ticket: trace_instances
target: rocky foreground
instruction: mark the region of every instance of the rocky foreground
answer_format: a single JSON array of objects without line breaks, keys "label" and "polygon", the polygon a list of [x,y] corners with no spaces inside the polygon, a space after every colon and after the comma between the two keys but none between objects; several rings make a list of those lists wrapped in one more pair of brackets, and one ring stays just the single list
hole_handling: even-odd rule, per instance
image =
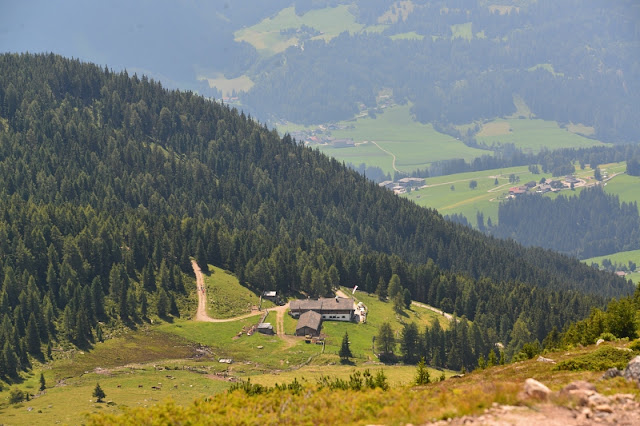
[{"label": "rocky foreground", "polygon": [[[475,416],[468,416],[431,423],[435,425],[551,425],[565,426],[599,424],[640,425],[640,404],[632,394],[617,394],[606,396],[597,392],[594,384],[584,381],[577,381],[569,384],[557,392],[553,392],[545,385],[530,377],[526,381],[518,398],[526,404],[521,406],[501,405],[496,403],[482,414]],[[606,380],[621,376],[630,381],[635,381],[640,387],[640,355],[629,362],[624,372],[614,368],[606,371],[601,380]]]}]

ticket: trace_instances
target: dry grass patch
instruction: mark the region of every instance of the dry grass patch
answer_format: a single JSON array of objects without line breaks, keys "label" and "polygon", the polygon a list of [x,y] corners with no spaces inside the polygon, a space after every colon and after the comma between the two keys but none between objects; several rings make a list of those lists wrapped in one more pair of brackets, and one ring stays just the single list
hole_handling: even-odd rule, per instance
[{"label": "dry grass patch", "polygon": [[502,135],[507,135],[513,131],[509,123],[505,121],[499,121],[497,122],[493,122],[487,123],[483,125],[481,130],[477,134],[477,136],[484,137],[488,137]]},{"label": "dry grass patch", "polygon": [[581,135],[588,136],[593,136],[595,133],[595,128],[591,126],[588,126],[578,123],[579,124],[569,123],[566,127],[569,132]]}]

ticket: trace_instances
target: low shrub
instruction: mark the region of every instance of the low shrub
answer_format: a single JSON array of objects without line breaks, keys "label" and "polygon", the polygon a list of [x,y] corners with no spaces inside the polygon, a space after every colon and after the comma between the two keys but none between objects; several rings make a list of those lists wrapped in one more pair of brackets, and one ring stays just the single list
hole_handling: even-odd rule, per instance
[{"label": "low shrub", "polygon": [[602,346],[594,351],[559,363],[554,368],[554,370],[577,371],[603,371],[615,367],[619,369],[624,369],[633,356],[633,352],[623,350],[610,346]]}]

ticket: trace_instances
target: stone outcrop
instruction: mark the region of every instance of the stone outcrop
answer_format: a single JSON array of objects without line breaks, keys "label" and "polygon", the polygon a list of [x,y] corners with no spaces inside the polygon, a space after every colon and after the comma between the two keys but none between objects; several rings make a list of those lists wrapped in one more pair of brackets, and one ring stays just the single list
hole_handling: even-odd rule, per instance
[{"label": "stone outcrop", "polygon": [[640,356],[636,356],[635,358],[630,361],[624,371],[623,375],[626,379],[630,381],[634,381],[640,385]]}]

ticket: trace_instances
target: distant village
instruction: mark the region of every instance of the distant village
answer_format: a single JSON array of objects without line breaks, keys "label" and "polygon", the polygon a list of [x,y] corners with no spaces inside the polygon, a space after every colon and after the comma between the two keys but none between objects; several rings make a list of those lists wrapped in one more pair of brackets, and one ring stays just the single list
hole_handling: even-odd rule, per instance
[{"label": "distant village", "polygon": [[320,125],[313,129],[299,131],[290,133],[291,137],[303,142],[306,146],[313,145],[321,145],[330,146],[334,148],[344,148],[355,147],[355,143],[353,139],[349,138],[335,138],[331,136],[331,131],[336,130],[347,130],[353,128],[353,125],[348,125],[328,124],[326,125]]},{"label": "distant village", "polygon": [[[593,177],[588,177],[583,179],[570,175],[561,180],[555,180],[547,181],[543,178],[539,183],[532,181],[526,183],[522,185],[510,187],[508,197],[513,198],[527,194],[544,194],[550,192],[556,192],[566,189],[597,185],[599,182],[593,182]],[[419,189],[428,187],[425,178],[411,177],[406,177],[395,181],[385,181],[378,183],[379,186],[392,191],[396,194],[404,194],[409,192],[414,189]],[[513,182],[517,182],[517,177]]]},{"label": "distant village", "polygon": [[391,181],[384,181],[379,183],[378,185],[387,189],[392,190],[396,194],[403,194],[409,192],[415,188],[421,188],[426,186],[425,178],[411,177],[407,177],[398,180],[397,182]]}]

